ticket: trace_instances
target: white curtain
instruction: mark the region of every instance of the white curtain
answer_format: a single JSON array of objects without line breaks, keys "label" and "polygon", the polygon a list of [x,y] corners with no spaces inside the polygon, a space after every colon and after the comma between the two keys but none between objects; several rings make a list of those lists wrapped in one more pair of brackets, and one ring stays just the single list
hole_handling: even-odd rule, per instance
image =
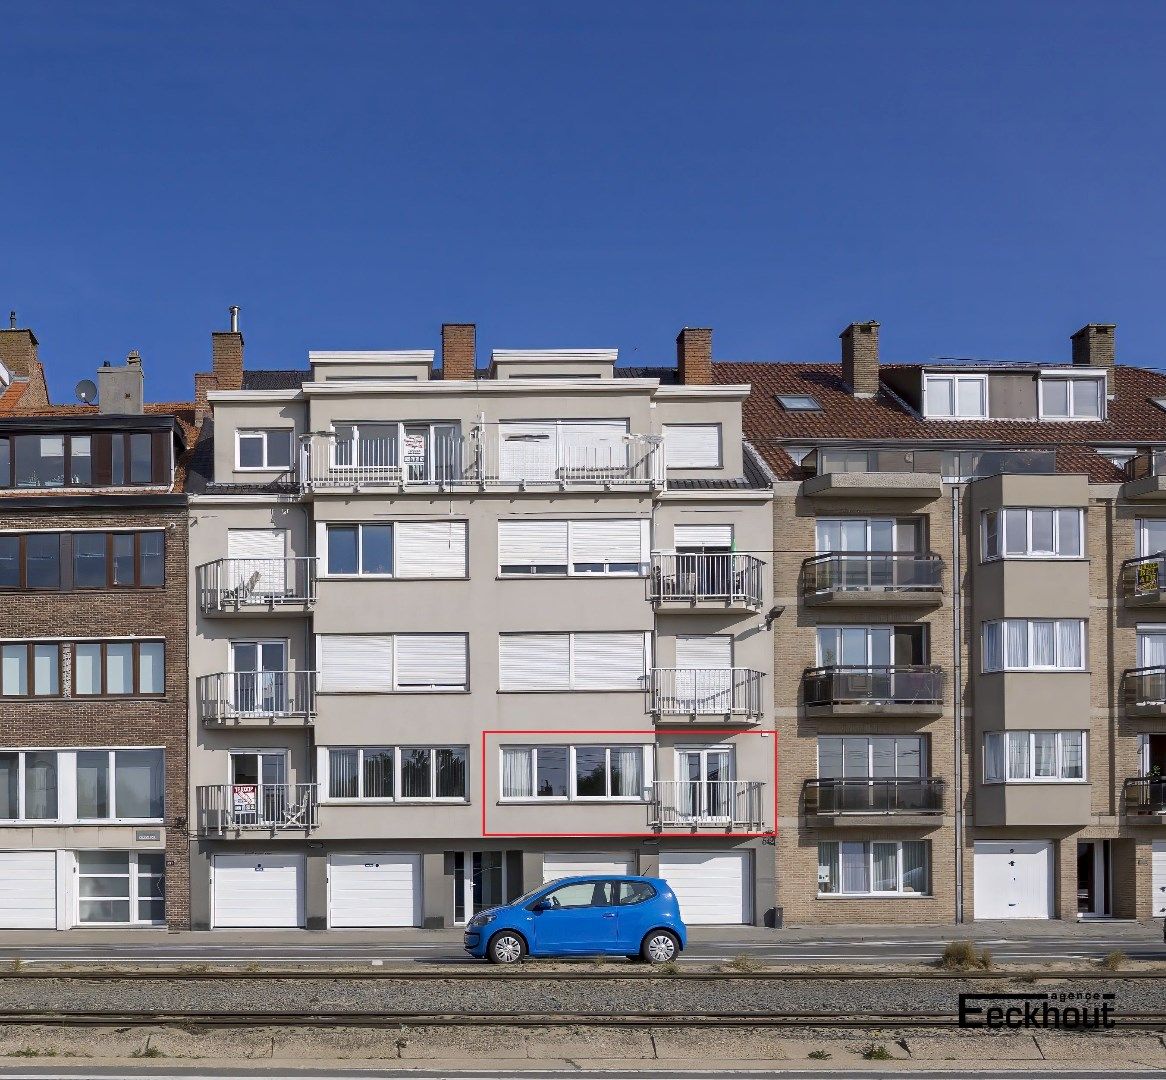
[{"label": "white curtain", "polygon": [[872,844],[873,858],[873,879],[872,892],[891,892],[898,891],[898,844],[884,842]]},{"label": "white curtain", "polygon": [[993,732],[985,735],[985,781],[1002,781],[1006,780],[1004,736],[1002,732]]},{"label": "white curtain", "polygon": [[1031,666],[1035,668],[1046,668],[1056,666],[1056,648],[1054,622],[1050,620],[1032,620],[1032,647]]},{"label": "white curtain", "polygon": [[520,798],[534,796],[532,751],[528,749],[503,749],[503,798]]},{"label": "white curtain", "polygon": [[1138,632],[1138,664],[1142,667],[1166,667],[1166,631],[1156,631]]},{"label": "white curtain", "polygon": [[1061,778],[1067,780],[1084,778],[1084,731],[1066,731],[1061,733],[1062,766],[1061,773]]},{"label": "white curtain", "polygon": [[1005,666],[1009,668],[1029,668],[1028,637],[1029,626],[1027,620],[1019,619],[1005,620],[1005,634],[1006,638],[1005,657]]},{"label": "white curtain", "polygon": [[1008,778],[1014,780],[1022,780],[1030,778],[1029,747],[1029,732],[1013,732],[1008,734],[1008,753],[1009,757],[1008,772]]},{"label": "white curtain", "polygon": [[870,891],[868,871],[867,844],[859,842],[841,842],[840,848],[841,892],[862,894]]},{"label": "white curtain", "polygon": [[53,752],[28,752],[25,757],[25,817],[29,819],[53,819],[57,817],[57,755]]},{"label": "white curtain", "polygon": [[612,796],[641,797],[643,790],[643,752],[640,746],[614,747],[610,751]]},{"label": "white curtain", "polygon": [[929,891],[928,872],[928,858],[929,844],[925,841],[907,841],[902,844],[902,892],[925,894]]},{"label": "white curtain", "polygon": [[1057,776],[1056,751],[1056,732],[1035,732],[1033,739],[1034,748],[1033,773],[1034,777],[1047,778],[1052,778]]},{"label": "white curtain", "polygon": [[1082,623],[1077,620],[1058,620],[1057,629],[1059,653],[1059,661],[1058,666],[1062,668],[1079,669],[1084,667],[1082,641]]}]

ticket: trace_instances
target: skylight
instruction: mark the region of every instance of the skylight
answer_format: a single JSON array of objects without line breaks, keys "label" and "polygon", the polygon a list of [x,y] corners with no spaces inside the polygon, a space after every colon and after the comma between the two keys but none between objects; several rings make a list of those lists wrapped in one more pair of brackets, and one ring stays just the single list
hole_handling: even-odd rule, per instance
[{"label": "skylight", "polygon": [[814,396],[794,394],[790,395],[780,395],[774,395],[779,404],[787,411],[821,411],[822,406]]}]

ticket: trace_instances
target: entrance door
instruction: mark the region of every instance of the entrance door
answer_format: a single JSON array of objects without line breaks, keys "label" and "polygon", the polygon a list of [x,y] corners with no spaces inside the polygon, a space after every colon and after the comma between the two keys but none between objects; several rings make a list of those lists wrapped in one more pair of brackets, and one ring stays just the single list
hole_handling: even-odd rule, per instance
[{"label": "entrance door", "polygon": [[1082,917],[1105,917],[1110,915],[1110,841],[1079,841],[1077,847],[1077,877],[1078,915]]},{"label": "entrance door", "polygon": [[680,782],[679,799],[677,809],[681,821],[731,823],[733,819],[733,791],[735,775],[733,749],[727,747],[682,749],[677,751],[677,777]]},{"label": "entrance door", "polygon": [[234,714],[267,716],[284,714],[288,711],[287,678],[287,646],[285,641],[236,641],[231,643],[231,703]]},{"label": "entrance door", "polygon": [[459,852],[454,853],[455,881],[455,923],[464,923],[478,911],[506,903],[506,876],[505,853],[501,851]]},{"label": "entrance door", "polygon": [[233,819],[237,825],[280,824],[286,815],[288,799],[287,790],[287,752],[283,750],[234,751],[230,752],[231,803]]}]

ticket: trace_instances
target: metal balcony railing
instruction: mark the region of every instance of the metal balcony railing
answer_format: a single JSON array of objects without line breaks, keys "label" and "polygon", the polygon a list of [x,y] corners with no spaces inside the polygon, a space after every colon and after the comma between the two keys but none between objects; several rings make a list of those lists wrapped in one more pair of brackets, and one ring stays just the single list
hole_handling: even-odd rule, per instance
[{"label": "metal balcony railing", "polygon": [[653,785],[650,804],[650,820],[653,827],[696,827],[705,826],[760,831],[765,828],[764,781],[656,781]]},{"label": "metal balcony railing", "polygon": [[1001,474],[1048,474],[1056,472],[1056,450],[969,449],[963,450],[868,448],[838,446],[817,448],[804,458],[801,465],[817,474],[868,472],[936,474],[949,481],[968,480]]},{"label": "metal balcony railing", "polygon": [[861,666],[828,666],[805,670],[803,677],[803,701],[806,706],[853,705],[871,704],[936,705],[943,702],[944,670],[938,666],[912,665],[883,667]]},{"label": "metal balcony railing", "polygon": [[199,831],[205,835],[223,835],[234,830],[311,830],[318,826],[317,785],[310,783],[296,784],[228,784],[197,787],[196,792]]},{"label": "metal balcony railing", "polygon": [[1146,476],[1160,476],[1166,474],[1166,450],[1141,450],[1127,462],[1124,472],[1129,481],[1140,479]]},{"label": "metal balcony railing", "polygon": [[315,695],[316,673],[311,671],[266,671],[252,672],[218,673],[201,677],[196,682],[199,717],[205,723],[223,723],[245,719],[301,718],[306,721],[315,715]]},{"label": "metal balcony railing", "polygon": [[302,605],[315,602],[316,560],[311,558],[226,558],[198,566],[196,579],[200,608],[205,613],[236,611],[252,611],[284,605]]},{"label": "metal balcony railing", "polygon": [[943,563],[941,557],[933,553],[848,552],[844,553],[827,553],[806,559],[802,565],[802,588],[804,596],[840,591],[866,592],[897,591],[925,593],[941,592]]},{"label": "metal balcony railing", "polygon": [[1124,670],[1121,681],[1122,700],[1126,709],[1138,709],[1156,705],[1166,706],[1166,668],[1160,665]]},{"label": "metal balcony railing", "polygon": [[651,672],[651,689],[652,711],[662,715],[733,715],[760,716],[763,710],[763,673],[746,668],[654,668]]},{"label": "metal balcony railing", "polygon": [[490,429],[463,436],[435,437],[416,450],[403,454],[395,438],[342,439],[328,432],[305,436],[301,443],[300,485],[306,490],[336,488],[439,486],[443,487],[540,486],[559,488],[574,486],[665,486],[663,439],[649,435],[629,435],[591,445],[568,444],[558,436],[540,433],[522,434]]},{"label": "metal balcony railing", "polygon": [[806,815],[885,814],[942,814],[944,806],[944,782],[941,778],[923,777],[894,777],[890,778],[827,778],[806,780],[804,784],[804,804]]},{"label": "metal balcony railing", "polygon": [[1128,599],[1156,598],[1160,596],[1166,583],[1166,553],[1160,552],[1145,556],[1127,560],[1122,564],[1120,576],[1123,598]]},{"label": "metal balcony railing", "polygon": [[649,596],[653,602],[678,601],[717,601],[760,608],[762,601],[765,564],[754,556],[734,553],[687,553],[675,554],[653,553]]},{"label": "metal balcony railing", "polygon": [[1123,784],[1123,800],[1124,808],[1126,816],[1159,816],[1166,815],[1166,779],[1159,775],[1126,779]]}]

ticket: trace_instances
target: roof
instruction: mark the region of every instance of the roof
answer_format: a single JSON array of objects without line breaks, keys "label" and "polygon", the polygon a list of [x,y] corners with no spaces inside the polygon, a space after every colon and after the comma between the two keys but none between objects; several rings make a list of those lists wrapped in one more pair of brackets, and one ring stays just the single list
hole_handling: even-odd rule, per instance
[{"label": "roof", "polygon": [[[884,385],[873,398],[855,398],[844,381],[839,363],[717,362],[712,366],[715,384],[750,384],[751,390],[743,405],[744,433],[779,479],[800,479],[802,474],[782,447],[825,440],[890,444],[905,442],[920,445],[940,441],[1017,446],[1056,446],[1059,471],[1084,472],[1095,482],[1118,482],[1124,478],[1118,469],[1097,453],[1096,446],[1166,442],[1166,412],[1151,399],[1166,396],[1166,372],[1121,365],[1115,367],[1105,421],[1054,422],[1031,420],[926,420]],[[785,411],[774,399],[777,394],[810,394],[821,403],[821,411]],[[931,365],[884,365],[884,370],[923,369]]]},{"label": "roof", "polygon": [[252,391],[299,389],[303,383],[312,381],[312,374],[310,370],[288,369],[256,369],[258,370],[243,370],[241,389]]}]

